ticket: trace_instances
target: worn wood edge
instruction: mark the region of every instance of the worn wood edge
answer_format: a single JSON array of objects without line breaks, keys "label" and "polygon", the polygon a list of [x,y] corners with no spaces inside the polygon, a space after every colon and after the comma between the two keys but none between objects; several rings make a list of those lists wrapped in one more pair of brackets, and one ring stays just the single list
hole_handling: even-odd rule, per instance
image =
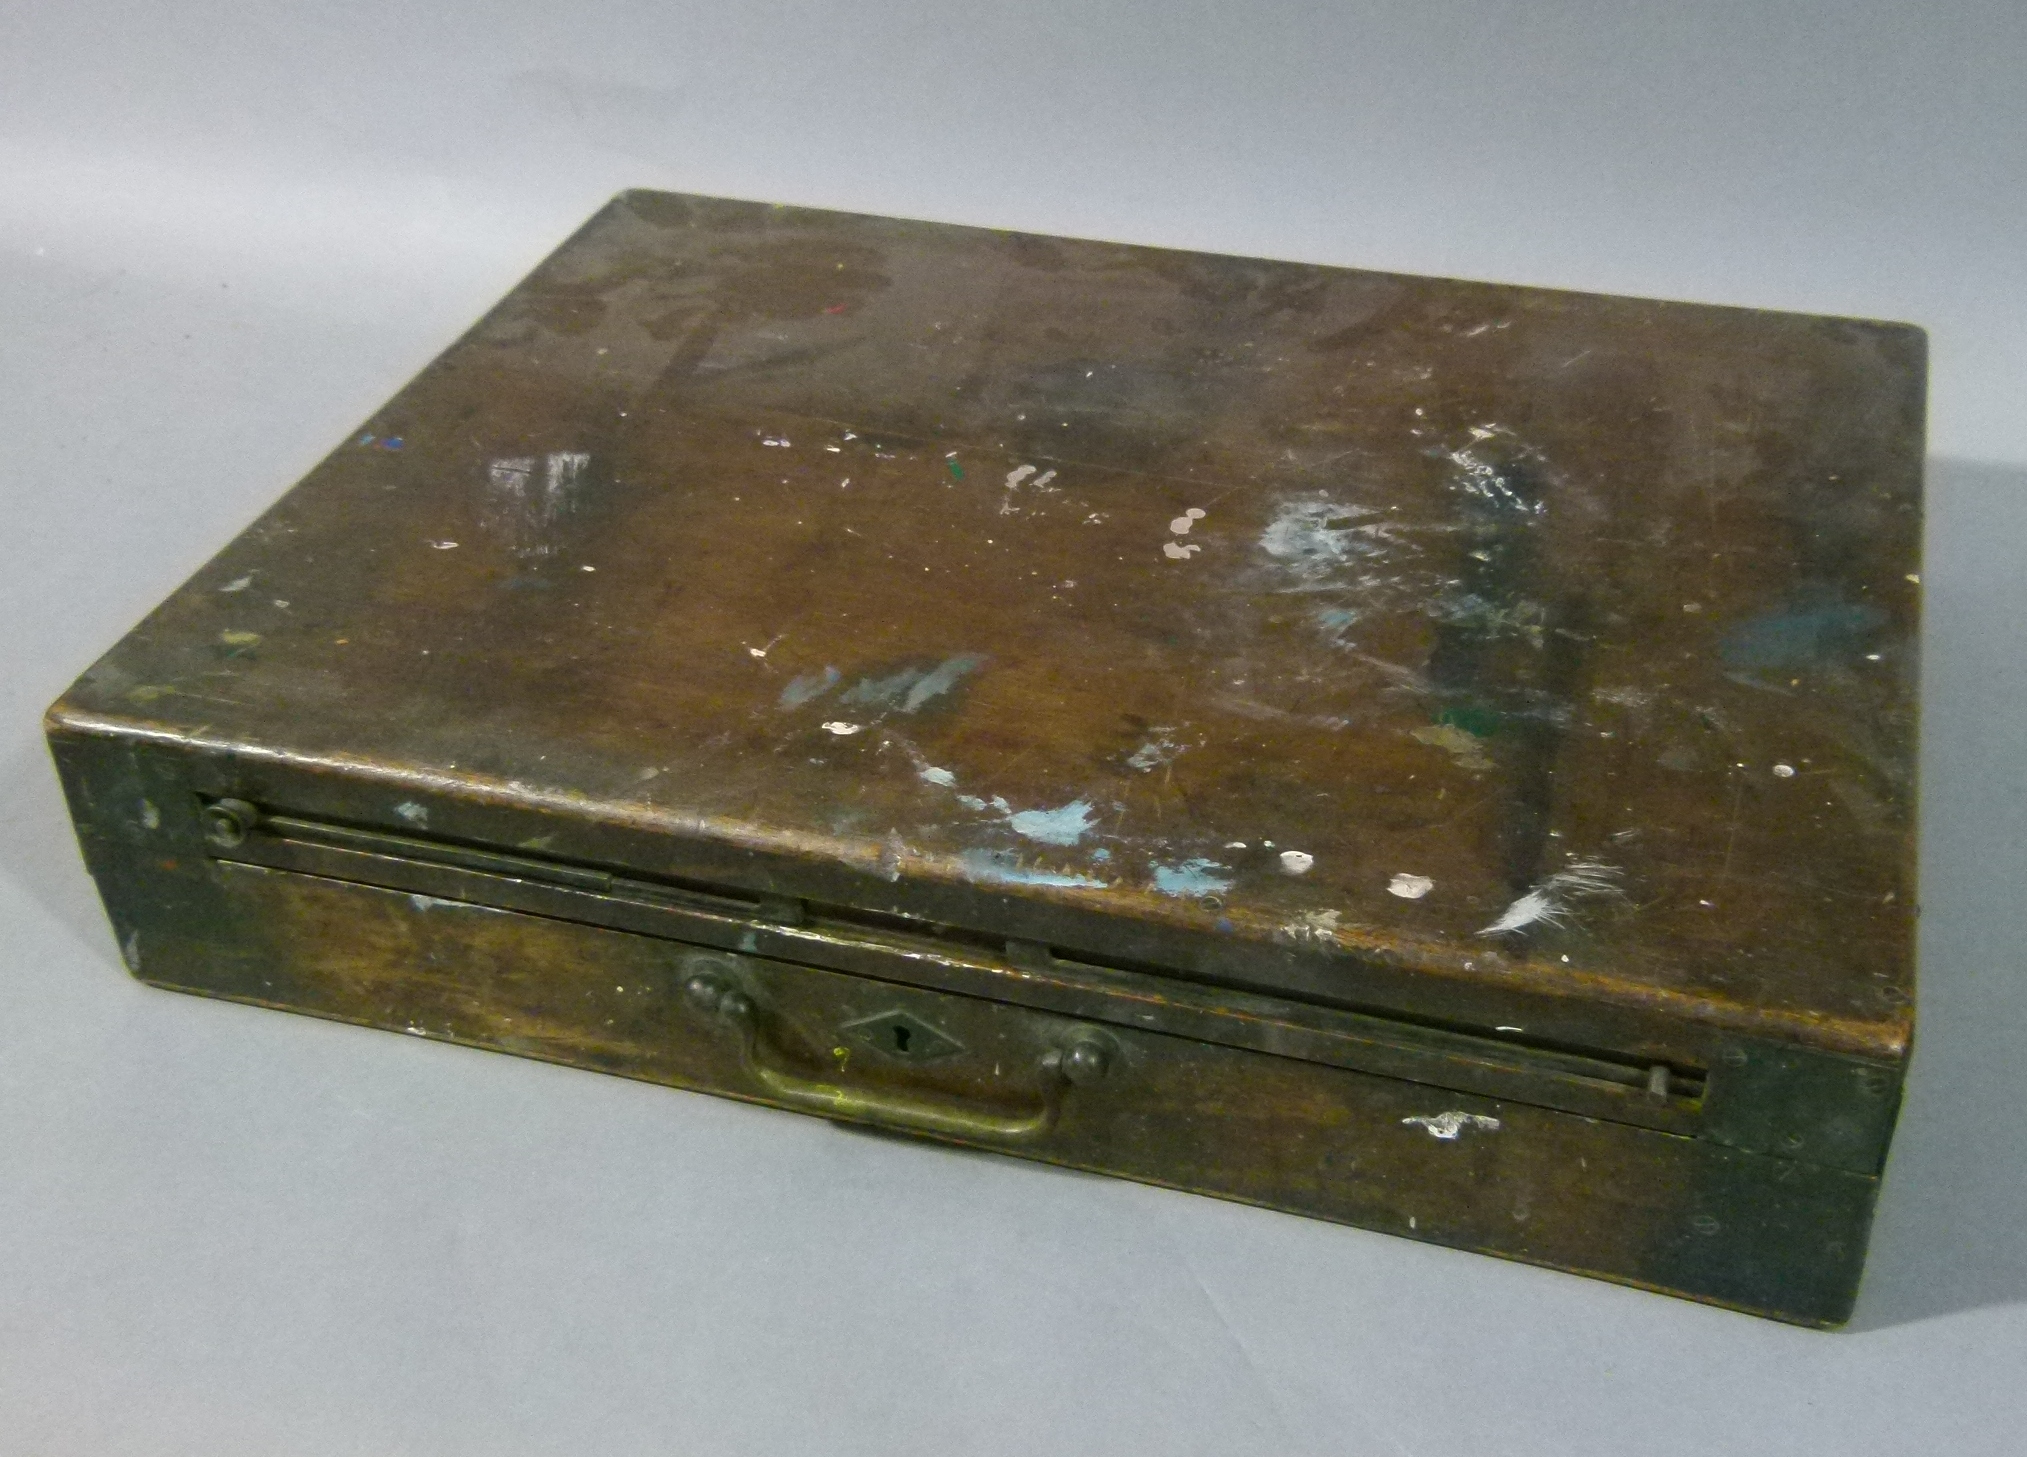
[{"label": "worn wood edge", "polygon": [[[891,851],[883,840],[852,841],[819,835],[757,832],[749,824],[721,817],[689,815],[516,780],[245,742],[143,718],[112,714],[73,703],[75,687],[54,703],[43,718],[47,735],[134,741],[386,785],[404,792],[453,795],[501,808],[538,809],[638,832],[701,841],[793,862],[827,862],[887,881]],[[1890,1063],[1904,1061],[1913,1035],[1911,1005],[1894,1020],[1873,1021],[1770,1009],[1750,1009],[1589,972],[1512,960],[1496,950],[1464,952],[1448,946],[1393,946],[1357,941],[1340,930],[1334,942],[1337,952],[1400,971],[1583,1003],[1599,1001],[1623,1010]],[[1116,905],[1070,887],[989,887],[1012,900],[1113,912]],[[908,862],[911,873],[952,885],[980,889],[955,860],[918,855]],[[1280,950],[1264,917],[1241,913],[1233,935],[1219,938]],[[1176,931],[1199,934],[1185,924],[1147,917]],[[1492,974],[1465,968],[1465,960],[1492,964]]]}]

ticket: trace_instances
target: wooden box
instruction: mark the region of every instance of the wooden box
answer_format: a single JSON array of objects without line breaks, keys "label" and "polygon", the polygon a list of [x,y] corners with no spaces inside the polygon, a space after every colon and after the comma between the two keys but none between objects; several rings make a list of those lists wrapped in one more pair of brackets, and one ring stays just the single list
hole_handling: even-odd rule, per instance
[{"label": "wooden box", "polygon": [[82,678],[46,721],[83,845],[129,968],[148,983],[481,1046],[1140,1179],[1605,1277],[1815,1325],[1849,1314],[1912,1034],[1916,663],[1924,338],[1903,326],[1396,276],[651,193],[615,201]]}]

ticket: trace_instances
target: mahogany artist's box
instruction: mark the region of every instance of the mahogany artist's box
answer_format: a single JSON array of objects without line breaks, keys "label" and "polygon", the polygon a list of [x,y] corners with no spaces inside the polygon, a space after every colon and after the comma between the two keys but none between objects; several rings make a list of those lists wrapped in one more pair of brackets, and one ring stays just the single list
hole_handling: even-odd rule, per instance
[{"label": "mahogany artist's box", "polygon": [[1249,1202],[1827,1326],[1850,1314],[1913,1031],[1915,698],[1925,341],[1905,326],[1428,279],[645,192],[622,195],[80,679],[46,720],[85,854],[130,970],[147,983],[503,1051]]}]

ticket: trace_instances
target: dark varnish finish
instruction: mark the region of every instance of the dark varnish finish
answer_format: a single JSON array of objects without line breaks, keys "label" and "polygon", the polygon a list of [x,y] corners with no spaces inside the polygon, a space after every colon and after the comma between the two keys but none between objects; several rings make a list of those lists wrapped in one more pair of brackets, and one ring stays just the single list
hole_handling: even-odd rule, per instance
[{"label": "dark varnish finish", "polygon": [[803,1109],[1523,1258],[1819,1325],[1848,1315],[1913,1027],[1914,752],[1924,340],[1910,327],[1406,277],[634,192],[613,203],[95,667],[49,713],[49,736],[128,965],[148,981]]}]

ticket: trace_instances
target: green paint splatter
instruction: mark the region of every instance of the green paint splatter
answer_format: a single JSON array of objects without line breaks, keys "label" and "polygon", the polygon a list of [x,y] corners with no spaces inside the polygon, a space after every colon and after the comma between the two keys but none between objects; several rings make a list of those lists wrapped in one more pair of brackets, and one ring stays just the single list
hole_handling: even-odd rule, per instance
[{"label": "green paint splatter", "polygon": [[1436,716],[1436,723],[1461,729],[1479,738],[1492,737],[1500,731],[1502,715],[1495,709],[1471,706],[1457,706],[1442,710]]},{"label": "green paint splatter", "polygon": [[955,458],[948,458],[946,462],[952,478],[961,482],[964,478],[964,471]]}]

